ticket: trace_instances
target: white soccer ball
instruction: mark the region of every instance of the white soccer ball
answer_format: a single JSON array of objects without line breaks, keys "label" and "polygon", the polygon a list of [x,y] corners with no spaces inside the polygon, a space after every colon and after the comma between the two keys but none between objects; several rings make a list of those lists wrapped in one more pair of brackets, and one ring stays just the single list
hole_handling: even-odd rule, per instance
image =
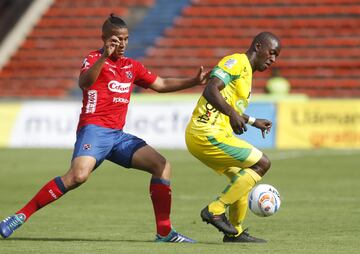
[{"label": "white soccer ball", "polygon": [[249,205],[250,210],[255,214],[262,217],[267,217],[272,215],[278,211],[280,207],[281,202],[280,195],[276,188],[268,184],[259,184],[254,187],[250,192],[248,197]]}]

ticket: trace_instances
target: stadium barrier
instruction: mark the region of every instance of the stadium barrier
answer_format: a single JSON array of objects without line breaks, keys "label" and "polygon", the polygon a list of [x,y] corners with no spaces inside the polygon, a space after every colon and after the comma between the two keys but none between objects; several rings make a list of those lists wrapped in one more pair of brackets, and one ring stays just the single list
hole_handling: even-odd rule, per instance
[{"label": "stadium barrier", "polygon": [[[262,102],[256,99],[249,107],[246,113],[259,118],[265,118],[273,121],[273,128],[264,140],[259,129],[249,127],[247,132],[241,137],[259,148],[274,148],[289,149],[302,148],[306,149],[313,148],[360,148],[360,100],[320,100],[298,101]],[[75,141],[75,134],[81,105],[80,101],[25,101],[21,102],[0,102],[0,147],[9,147],[13,148],[28,147],[72,148]],[[151,145],[158,148],[185,148],[184,134],[187,123],[199,95],[177,95],[169,96],[140,95],[132,97],[126,122],[125,131],[141,137]]]}]

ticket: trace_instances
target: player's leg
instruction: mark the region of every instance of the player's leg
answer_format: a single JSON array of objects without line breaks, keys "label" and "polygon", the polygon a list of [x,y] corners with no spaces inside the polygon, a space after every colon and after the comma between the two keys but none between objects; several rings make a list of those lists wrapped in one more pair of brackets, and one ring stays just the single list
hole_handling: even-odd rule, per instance
[{"label": "player's leg", "polygon": [[145,171],[152,175],[149,189],[151,198],[153,205],[157,227],[157,234],[161,236],[167,236],[170,232],[172,228],[170,219],[171,205],[171,188],[170,184],[171,166],[169,162],[154,149],[150,146],[146,145],[135,152],[132,159],[132,166],[133,168]]},{"label": "player's leg", "polygon": [[70,169],[62,177],[61,175],[61,179],[63,183],[66,190],[67,191],[74,189],[78,187],[87,181],[91,173],[95,167],[96,165],[96,158],[95,158],[91,156],[80,156],[78,157],[77,157],[72,160]]},{"label": "player's leg", "polygon": [[[231,224],[235,226],[239,233],[243,232],[242,223],[245,218],[248,206],[248,194],[252,187],[243,195],[239,199],[229,206],[229,217]],[[270,167],[270,162],[265,154],[263,154],[259,161],[252,166],[248,169],[243,170],[245,171],[252,170],[261,177],[265,174]],[[242,169],[236,168],[230,168],[223,173],[231,180],[232,179],[242,172]],[[258,180],[260,180],[257,176],[253,174]]]},{"label": "player's leg", "polygon": [[263,177],[267,172],[270,168],[271,166],[271,162],[267,156],[263,153],[262,156],[259,161],[253,165],[249,167],[254,171],[261,177]]},{"label": "player's leg", "polygon": [[[242,223],[245,217],[247,210],[247,198],[248,197],[244,196],[229,206],[229,220],[232,225],[236,228],[238,232],[243,232]],[[229,180],[229,183],[238,174],[241,169],[242,168],[237,168],[233,167],[235,168],[230,168],[223,173]]]},{"label": "player's leg", "polygon": [[[229,206],[229,219],[231,224],[236,228],[239,233],[233,236],[229,235],[225,235],[223,239],[224,242],[246,242],[261,243],[266,242],[265,240],[251,236],[247,231],[243,229],[242,225],[245,219],[248,208],[248,193],[239,198],[239,199]],[[223,173],[231,180],[241,169],[237,168],[231,168]]]},{"label": "player's leg", "polygon": [[[228,176],[230,179],[230,183],[219,196],[216,200],[212,202],[202,211],[201,216],[206,222],[210,223],[226,234],[231,235],[236,235],[240,234],[241,227],[235,228],[226,219],[225,213],[227,208],[244,197],[246,197],[251,189],[262,177],[253,169],[248,168],[261,161],[256,168],[260,173],[265,171],[266,165],[262,158],[263,153],[248,143],[232,135],[227,134],[223,135],[203,137],[195,136],[187,133],[186,140],[189,151],[202,162],[210,167],[220,174],[228,172]],[[243,168],[245,169],[234,173],[229,169],[233,167]],[[246,205],[246,200],[243,199],[244,202],[238,204],[242,206]],[[246,214],[239,213],[238,215],[242,216]]]},{"label": "player's leg", "polygon": [[[236,242],[240,243],[242,242],[263,243],[267,241],[250,235],[247,231],[242,228],[242,224],[245,218],[248,207],[248,194],[252,187],[247,191],[236,201],[229,206],[229,217],[230,221],[235,227],[239,233],[233,236],[229,235],[225,235],[223,241],[226,242]],[[268,158],[265,154],[262,154],[261,158],[253,165],[243,171],[253,172],[253,177],[259,179],[256,181],[259,181],[263,175],[267,172],[271,164]],[[231,169],[224,172],[224,174],[230,178],[234,177],[234,173],[237,174],[241,173],[243,170],[237,172]]]},{"label": "player's leg", "polygon": [[[228,159],[226,154],[211,143],[206,136],[194,135],[190,133],[186,133],[186,144],[188,149],[190,153],[206,165],[214,170],[218,173],[221,174],[223,170],[219,172],[217,169],[219,166],[223,168],[222,161],[223,158]],[[220,231],[227,234],[237,234],[237,230],[228,220],[225,214],[225,209],[219,209],[216,211],[212,209],[208,206],[204,207],[200,214],[202,220],[213,225],[215,227]]]},{"label": "player's leg", "polygon": [[90,157],[86,158],[82,157],[77,157],[79,158],[74,159],[68,172],[64,176],[60,177],[61,176],[56,177],[45,184],[26,205],[16,212],[15,215],[10,216],[3,220],[0,224],[0,233],[3,238],[7,238],[18,228],[33,215],[36,211],[57,200],[65,194],[69,190],[73,189],[77,187],[84,182],[85,182],[95,165],[94,158]]},{"label": "player's leg", "polygon": [[[97,127],[93,126],[87,126],[81,129],[77,135],[77,139],[70,168],[66,174],[60,177],[59,176],[51,180],[43,186],[33,198],[22,208],[13,215],[8,217],[1,222],[0,223],[0,234],[3,238],[7,238],[37,211],[47,205],[58,199],[68,191],[77,187],[86,181],[94,168],[101,163],[106,155],[106,152],[112,149],[106,147],[112,144],[108,142],[102,142],[97,136],[99,136]],[[104,143],[107,146],[104,148]]]},{"label": "player's leg", "polygon": [[[270,165],[267,161],[267,157],[263,155],[258,159],[261,154],[257,153],[252,154],[251,152],[248,161],[249,162],[244,161],[243,165],[248,165],[258,160],[259,161],[252,166],[241,170],[234,174],[228,170],[223,173],[228,175],[228,177],[231,177],[231,182],[216,201],[212,202],[209,207],[215,210],[222,210],[229,206],[229,218],[232,225],[237,229],[238,233],[234,235],[225,234],[223,241],[226,242],[243,242],[262,243],[266,242],[265,240],[251,236],[247,231],[242,229],[242,224],[245,218],[248,205],[248,193],[255,185],[260,180],[262,175],[269,169]],[[252,148],[252,151],[257,150],[256,148]]]},{"label": "player's leg", "polygon": [[[209,205],[209,209],[216,213],[214,214],[225,212],[226,208],[234,203],[243,197],[247,197],[247,196],[250,191],[255,185],[257,182],[261,180],[261,176],[256,171],[251,168],[247,167],[239,171],[232,177],[230,182],[228,186],[224,190],[218,198],[218,199],[214,201]],[[254,147],[251,152],[254,158],[258,157],[258,159],[262,157],[261,153]],[[238,163],[239,168],[241,164],[246,165],[243,163]],[[227,170],[225,170],[224,173],[225,175]]]},{"label": "player's leg", "polygon": [[229,207],[229,217],[231,225],[233,225],[236,230],[235,232],[223,231],[225,234],[232,235],[238,235],[243,232],[241,225],[246,213],[247,205],[247,196],[249,192],[260,178],[256,174],[256,173],[249,169],[244,169],[246,170],[241,170],[232,176],[228,185],[219,196],[219,197],[208,205],[208,209],[211,214],[219,216],[224,216],[227,208]]},{"label": "player's leg", "polygon": [[39,191],[23,208],[19,210],[16,214],[24,214],[26,219],[25,220],[29,219],[32,214],[43,207],[58,199],[62,196],[68,191],[73,189],[79,186],[86,181],[95,165],[96,160],[92,157],[85,156],[81,156],[74,159],[71,164],[70,168],[66,174],[60,177],[57,177],[46,184]]},{"label": "player's leg", "polygon": [[171,205],[171,188],[170,184],[171,166],[167,160],[153,148],[145,143],[142,139],[127,133],[119,135],[118,143],[113,150],[112,154],[107,159],[122,166],[129,168],[133,168],[147,172],[152,175],[150,182],[150,194],[153,205],[155,216],[157,231],[157,240],[161,241],[192,242],[193,240],[182,235],[173,230],[170,219]]},{"label": "player's leg", "polygon": [[171,242],[193,242],[195,241],[176,232],[172,227],[170,218],[172,194],[170,183],[171,167],[170,163],[160,154],[153,148],[147,145],[139,149],[134,153],[132,161],[132,167],[138,169],[148,172],[152,175],[150,182],[150,195],[152,200],[157,228],[157,236],[156,241]]}]

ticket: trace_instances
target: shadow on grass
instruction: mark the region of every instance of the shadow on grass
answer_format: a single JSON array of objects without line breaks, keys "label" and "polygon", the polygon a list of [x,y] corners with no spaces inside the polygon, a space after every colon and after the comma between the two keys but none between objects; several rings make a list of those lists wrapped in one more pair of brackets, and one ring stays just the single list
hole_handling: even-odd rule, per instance
[{"label": "shadow on grass", "polygon": [[14,237],[12,238],[4,240],[7,241],[36,241],[55,242],[150,242],[148,243],[153,242],[155,241],[147,240],[140,240],[120,239],[101,239],[81,238],[54,238],[34,237]]},{"label": "shadow on grass", "polygon": [[[54,238],[34,237],[13,237],[13,238],[1,240],[4,241],[36,241],[43,242],[41,241],[48,242],[115,242],[122,243],[120,242],[147,243],[165,244],[156,242],[153,240],[143,240],[123,239],[101,239],[81,238]],[[218,243],[214,242],[203,242],[199,241],[194,244],[218,245],[224,244],[221,242]],[[183,244],[190,244],[188,243],[180,243]]]}]

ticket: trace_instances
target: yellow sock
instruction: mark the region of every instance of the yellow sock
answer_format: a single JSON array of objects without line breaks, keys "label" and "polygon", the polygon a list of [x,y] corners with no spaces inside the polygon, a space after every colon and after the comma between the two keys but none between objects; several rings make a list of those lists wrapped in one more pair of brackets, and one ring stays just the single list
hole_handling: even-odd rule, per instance
[{"label": "yellow sock", "polygon": [[244,171],[252,177],[254,181],[254,183],[241,198],[234,202],[234,203],[230,205],[229,210],[229,220],[232,225],[239,231],[238,235],[242,233],[243,231],[242,224],[245,218],[247,212],[248,206],[248,194],[251,189],[261,178],[256,172],[251,169],[245,169]]},{"label": "yellow sock", "polygon": [[240,199],[231,205],[230,204],[229,211],[229,220],[232,225],[237,229],[239,233],[237,234],[241,234],[243,231],[242,224],[245,218],[248,207],[248,200],[247,196],[248,195],[244,196]]},{"label": "yellow sock", "polygon": [[[226,210],[226,204],[224,204],[220,199],[219,201],[219,196],[216,200],[209,204],[209,211],[213,214],[218,215],[224,213]],[[232,167],[222,173],[229,178],[230,185],[232,180],[241,169],[241,168]]]},{"label": "yellow sock", "polygon": [[210,212],[215,215],[219,215],[225,213],[227,206],[220,200],[218,199],[214,201],[208,205],[209,209],[209,213]]},{"label": "yellow sock", "polygon": [[239,171],[235,173],[233,168],[231,168],[228,173],[223,173],[229,177],[232,177],[229,185],[225,189],[217,200],[213,201],[209,206],[209,211],[216,215],[224,213],[227,207],[228,206],[233,204],[239,200],[243,197],[247,197],[248,193],[251,189],[261,178],[256,172],[249,168]]}]

